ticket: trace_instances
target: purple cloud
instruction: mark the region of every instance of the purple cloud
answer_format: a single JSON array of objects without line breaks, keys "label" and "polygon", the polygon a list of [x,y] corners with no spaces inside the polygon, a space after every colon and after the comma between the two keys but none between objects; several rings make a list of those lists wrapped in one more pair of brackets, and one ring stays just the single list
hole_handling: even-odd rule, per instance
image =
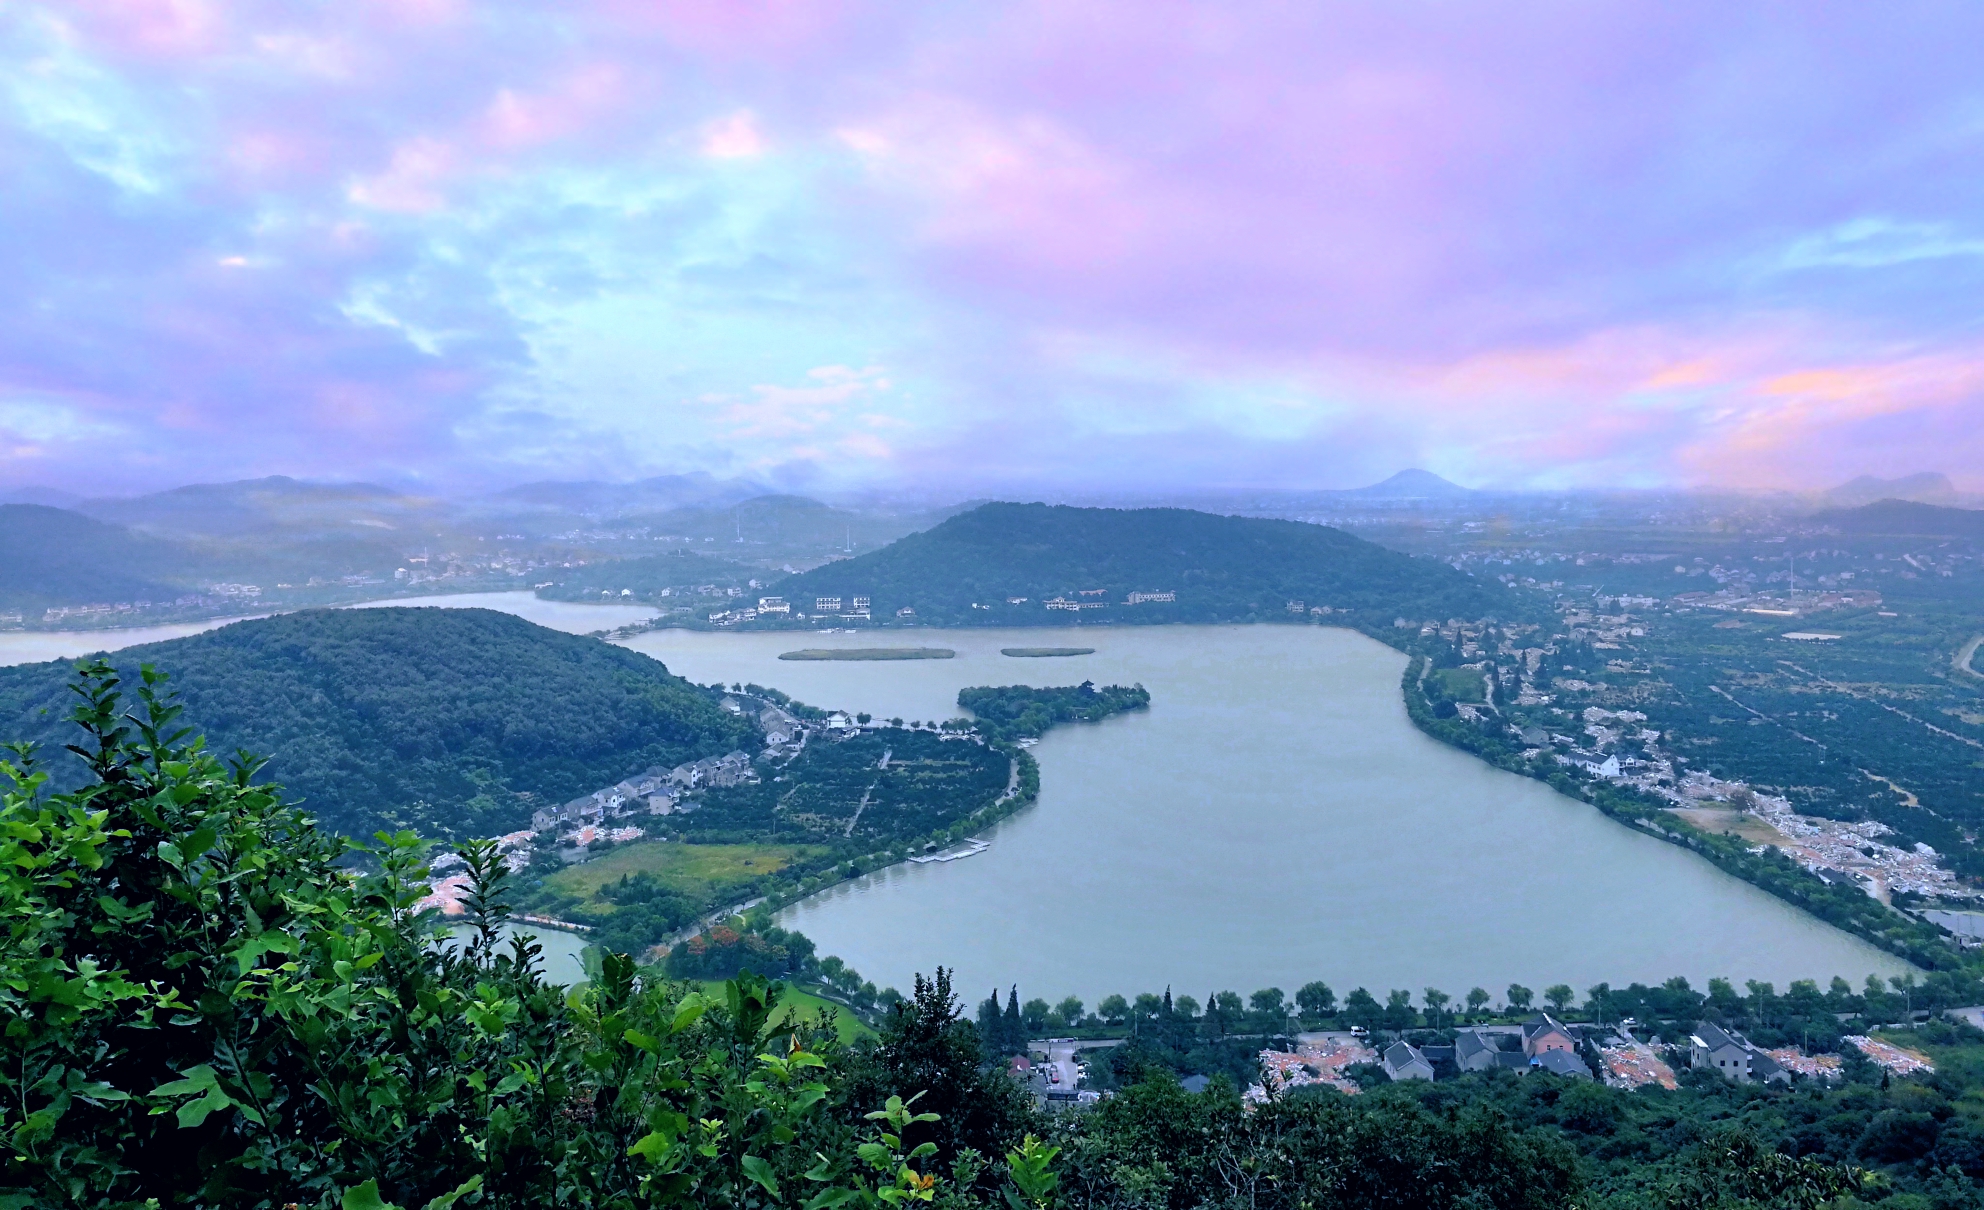
[{"label": "purple cloud", "polygon": [[1416,461],[1476,482],[1808,485],[1854,474],[1984,466],[1984,350],[1969,303],[1984,282],[1984,94],[1967,49],[1984,40],[1984,15],[1938,5],[1733,14],[1724,6],[1183,5],[1111,2],[926,10],[876,4],[358,1],[326,8],[203,0],[84,0],[1,12],[0,476],[32,482],[105,472],[133,486],[245,474],[416,475],[442,482],[713,467],[836,482],[1155,487],[1179,483],[1347,484]]}]

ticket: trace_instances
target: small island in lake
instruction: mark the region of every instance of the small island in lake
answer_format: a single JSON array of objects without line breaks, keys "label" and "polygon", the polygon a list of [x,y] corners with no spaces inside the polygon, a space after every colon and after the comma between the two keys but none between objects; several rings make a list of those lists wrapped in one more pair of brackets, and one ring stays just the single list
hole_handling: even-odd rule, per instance
[{"label": "small island in lake", "polygon": [[1013,647],[1001,649],[1001,654],[1010,657],[1025,658],[1067,657],[1093,654],[1096,649],[1089,647]]},{"label": "small island in lake", "polygon": [[857,648],[805,649],[783,653],[778,658],[783,660],[879,661],[883,660],[954,659],[955,653],[952,649],[919,647],[915,648]]}]

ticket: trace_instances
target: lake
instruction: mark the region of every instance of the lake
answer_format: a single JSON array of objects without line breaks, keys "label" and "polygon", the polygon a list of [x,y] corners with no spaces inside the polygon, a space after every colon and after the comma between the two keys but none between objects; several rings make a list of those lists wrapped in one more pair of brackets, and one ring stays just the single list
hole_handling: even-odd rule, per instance
[{"label": "lake", "polygon": [[1905,964],[1674,847],[1606,819],[1591,807],[1427,739],[1409,723],[1398,689],[1406,657],[1351,630],[1286,626],[1080,628],[1095,655],[1040,659],[1005,658],[998,649],[1043,642],[1041,631],[914,631],[900,642],[955,648],[955,660],[781,663],[778,654],[802,646],[875,646],[877,636],[652,632],[626,641],[694,680],[772,684],[810,704],[915,720],[956,717],[956,690],[974,684],[1143,683],[1153,694],[1149,712],[1053,731],[1033,750],[1043,770],[1040,802],[989,831],[990,850],[956,862],[898,866],[824,892],[788,910],[783,919],[881,985],[907,989],[914,972],[951,965],[966,996],[1017,983],[1026,997],[1123,993],[1296,987],[1318,977],[1339,991],[1484,987],[1573,985],[1723,976],[1774,981],[1900,973]]},{"label": "lake", "polygon": [[[1061,631],[916,631],[889,635],[889,643],[953,647],[951,660],[779,662],[777,655],[800,647],[877,645],[876,632],[824,635],[655,631],[626,641],[694,680],[771,684],[811,704],[916,720],[955,717],[957,689],[974,684],[1144,683],[1154,695],[1150,712],[1054,731],[1033,751],[1043,767],[1041,801],[987,833],[991,849],[955,863],[899,866],[827,891],[789,910],[784,918],[879,984],[904,988],[939,962],[955,968],[964,995],[1014,983],[1049,1000],[1163,989],[1194,994],[1325,980],[1338,990],[1438,987],[1450,993],[1528,985],[1650,982],[1683,973],[1701,988],[1709,975],[1772,980],[1901,973],[1904,964],[1669,845],[1607,820],[1590,807],[1432,741],[1410,726],[1398,691],[1404,656],[1354,632],[1315,626],[1079,628],[1095,655],[1040,659],[1005,658],[998,649],[1063,640]],[[652,615],[643,607],[546,602],[520,592],[403,599],[381,605],[489,606],[579,634]],[[0,663],[52,659],[195,632],[189,628],[0,635]],[[575,968],[578,938],[545,934],[563,979]]]},{"label": "lake", "polygon": [[[538,960],[548,982],[568,987],[586,980],[582,954],[588,942],[584,936],[566,930],[546,928],[531,924],[507,924],[501,927],[502,942],[499,952],[508,953],[511,938],[520,933],[534,940],[541,950]],[[466,941],[473,935],[468,926],[457,926],[444,942],[452,944]]]},{"label": "lake", "polygon": [[[402,607],[487,608],[510,613],[546,627],[576,634],[614,628],[655,617],[658,611],[649,606],[612,604],[598,605],[540,600],[530,590],[498,593],[447,594],[391,599],[353,604],[341,608]],[[0,667],[70,658],[194,635],[244,618],[224,618],[195,622],[135,628],[62,631],[0,631]]]}]

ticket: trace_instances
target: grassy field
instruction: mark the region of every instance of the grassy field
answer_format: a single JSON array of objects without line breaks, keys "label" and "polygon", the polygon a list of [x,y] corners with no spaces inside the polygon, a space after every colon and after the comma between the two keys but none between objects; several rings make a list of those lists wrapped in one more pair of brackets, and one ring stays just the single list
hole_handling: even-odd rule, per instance
[{"label": "grassy field", "polygon": [[[856,1018],[845,1008],[813,995],[789,986],[780,1002],[781,1021],[788,1019],[817,1021],[829,1008],[835,1012],[837,1032],[842,1042],[851,1042],[863,1037],[875,1037],[874,1030]],[[707,993],[719,998],[723,996],[723,983],[718,981],[706,981],[698,985]]]},{"label": "grassy field", "polygon": [[649,841],[624,845],[590,861],[561,870],[545,881],[552,890],[581,898],[600,911],[609,911],[612,905],[592,902],[600,887],[628,875],[645,871],[665,886],[700,902],[719,903],[726,893],[764,875],[778,872],[791,862],[824,851],[813,846],[688,844],[679,842]]},{"label": "grassy field", "polygon": [[1432,676],[1442,680],[1448,694],[1457,702],[1479,703],[1485,701],[1485,677],[1479,669],[1469,668],[1450,668],[1433,671]]},{"label": "grassy field", "polygon": [[1791,840],[1761,818],[1749,813],[1730,809],[1710,807],[1668,808],[1671,813],[1708,832],[1732,834],[1748,842],[1784,846],[1792,844]]}]

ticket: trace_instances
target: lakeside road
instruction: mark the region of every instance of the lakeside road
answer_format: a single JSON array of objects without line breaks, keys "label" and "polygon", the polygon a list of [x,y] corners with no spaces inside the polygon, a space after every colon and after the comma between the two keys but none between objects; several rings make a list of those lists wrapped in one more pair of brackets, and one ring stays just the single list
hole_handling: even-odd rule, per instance
[{"label": "lakeside road", "polygon": [[1975,654],[1980,646],[1984,644],[1984,633],[1973,637],[1953,655],[1952,662],[1958,673],[1984,677],[1973,665]]}]

